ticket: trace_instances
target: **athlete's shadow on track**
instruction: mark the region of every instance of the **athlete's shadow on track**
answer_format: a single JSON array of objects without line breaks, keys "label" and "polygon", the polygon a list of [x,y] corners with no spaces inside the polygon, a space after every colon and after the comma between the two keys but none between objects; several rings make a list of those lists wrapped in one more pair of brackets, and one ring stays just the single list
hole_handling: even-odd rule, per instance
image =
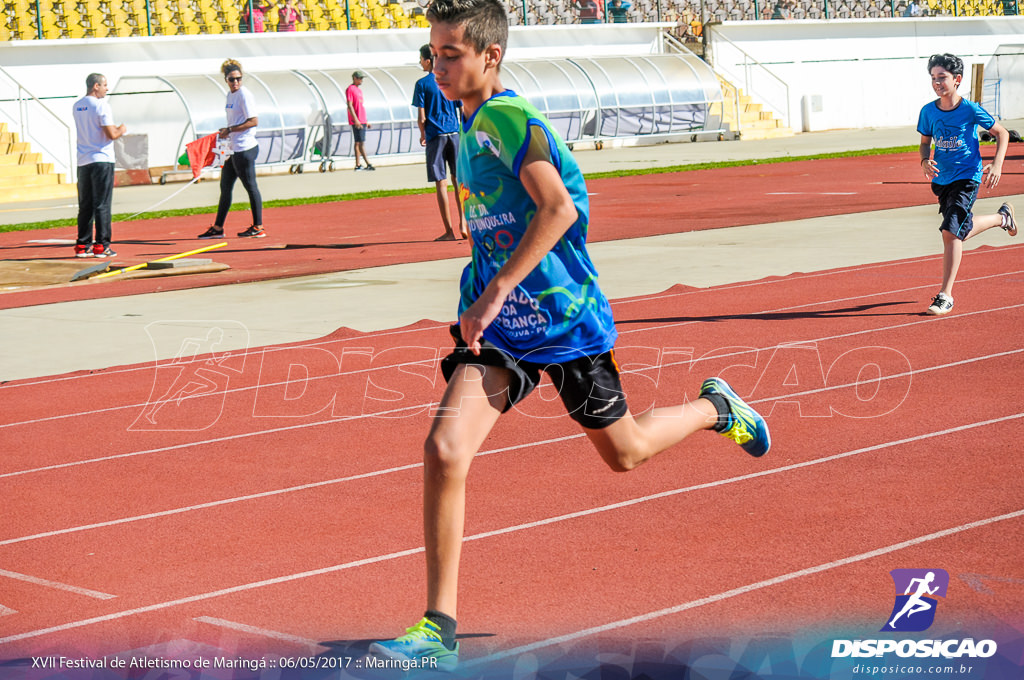
[{"label": "athlete's shadow on track", "polygon": [[700,316],[685,316],[616,320],[616,325],[648,323],[711,322],[734,320],[762,320],[775,321],[880,316],[915,316],[920,315],[918,311],[886,312],[871,312],[881,308],[915,304],[915,300],[858,305],[839,309],[769,312]]}]

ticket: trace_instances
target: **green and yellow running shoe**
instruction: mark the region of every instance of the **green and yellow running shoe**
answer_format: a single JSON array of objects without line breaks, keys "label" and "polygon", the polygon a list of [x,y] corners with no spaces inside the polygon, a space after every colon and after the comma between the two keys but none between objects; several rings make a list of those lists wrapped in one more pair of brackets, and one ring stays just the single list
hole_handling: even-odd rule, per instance
[{"label": "green and yellow running shoe", "polygon": [[406,634],[395,639],[374,643],[369,646],[370,654],[390,660],[395,667],[404,670],[422,670],[453,671],[457,665],[459,646],[457,642],[454,649],[449,649],[443,644],[439,627],[425,616],[415,625],[407,629]]},{"label": "green and yellow running shoe", "polygon": [[770,450],[771,440],[767,424],[763,417],[741,399],[725,380],[715,377],[707,380],[702,384],[700,396],[710,393],[718,394],[725,398],[729,405],[730,419],[726,427],[719,433],[736,442],[751,456],[760,457]]}]

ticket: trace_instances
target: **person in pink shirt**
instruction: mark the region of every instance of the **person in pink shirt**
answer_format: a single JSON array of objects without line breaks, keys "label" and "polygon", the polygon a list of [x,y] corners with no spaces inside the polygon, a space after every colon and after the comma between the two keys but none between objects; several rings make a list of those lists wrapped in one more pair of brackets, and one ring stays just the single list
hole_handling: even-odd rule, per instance
[{"label": "person in pink shirt", "polygon": [[[352,73],[352,83],[346,90],[346,95],[349,123],[352,128],[356,171],[363,170],[374,171],[375,167],[370,163],[366,155],[364,143],[366,135],[366,129],[370,127],[367,117],[360,86],[366,75],[360,69]],[[360,154],[366,166],[360,164]]]},{"label": "person in pink shirt", "polygon": [[[239,16],[239,33],[245,33],[252,32],[259,33],[265,31],[265,15],[271,8],[270,3],[265,0],[244,0],[242,9]],[[251,22],[250,19],[250,5],[252,9]]]},{"label": "person in pink shirt", "polygon": [[300,23],[304,23],[304,18],[301,12],[295,5],[295,0],[286,0],[285,5],[278,9],[279,20],[277,27],[277,32],[294,32],[296,29],[296,22]]}]

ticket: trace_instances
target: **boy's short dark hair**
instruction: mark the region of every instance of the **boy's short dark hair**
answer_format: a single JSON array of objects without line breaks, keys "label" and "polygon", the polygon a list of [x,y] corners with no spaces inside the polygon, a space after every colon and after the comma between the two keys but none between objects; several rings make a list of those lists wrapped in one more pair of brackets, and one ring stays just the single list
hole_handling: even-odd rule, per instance
[{"label": "boy's short dark hair", "polygon": [[500,0],[434,0],[427,9],[426,18],[432,23],[450,23],[463,26],[465,40],[475,48],[478,53],[482,53],[492,44],[500,45],[503,57],[507,47],[508,25],[508,17],[505,9]]},{"label": "boy's short dark hair", "polygon": [[425,44],[420,47],[419,51],[421,60],[430,60],[433,64],[433,56],[431,52],[429,44]]},{"label": "boy's short dark hair", "polygon": [[930,73],[935,66],[943,67],[942,68],[955,76],[963,76],[964,70],[963,61],[958,57],[948,52],[943,54],[936,54],[931,56],[928,61],[928,72]]}]

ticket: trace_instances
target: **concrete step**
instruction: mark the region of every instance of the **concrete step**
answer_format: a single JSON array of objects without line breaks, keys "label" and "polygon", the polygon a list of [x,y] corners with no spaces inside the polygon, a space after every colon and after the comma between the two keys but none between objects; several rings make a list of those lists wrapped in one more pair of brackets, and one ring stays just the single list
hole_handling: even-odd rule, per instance
[{"label": "concrete step", "polygon": [[46,186],[60,184],[60,177],[52,174],[46,175],[41,175],[34,174],[27,176],[0,176],[0,191],[6,192],[9,189],[37,186]]},{"label": "concrete step", "polygon": [[37,165],[7,164],[9,165],[0,165],[0,178],[22,177],[38,175],[39,173]]},{"label": "concrete step", "polygon": [[2,154],[0,157],[0,166],[7,165],[14,165],[21,164],[21,160],[22,154]]},{"label": "concrete step", "polygon": [[14,153],[27,153],[31,151],[31,145],[26,142],[0,142],[0,155]]},{"label": "concrete step", "polygon": [[56,199],[61,198],[69,199],[73,201],[77,201],[77,185],[62,183],[36,186],[18,186],[10,188],[0,188],[0,205],[7,203],[16,203]]},{"label": "concrete step", "polygon": [[740,132],[740,137],[744,140],[771,139],[791,137],[795,135],[794,131],[788,127],[777,127],[773,128],[743,128]]}]

